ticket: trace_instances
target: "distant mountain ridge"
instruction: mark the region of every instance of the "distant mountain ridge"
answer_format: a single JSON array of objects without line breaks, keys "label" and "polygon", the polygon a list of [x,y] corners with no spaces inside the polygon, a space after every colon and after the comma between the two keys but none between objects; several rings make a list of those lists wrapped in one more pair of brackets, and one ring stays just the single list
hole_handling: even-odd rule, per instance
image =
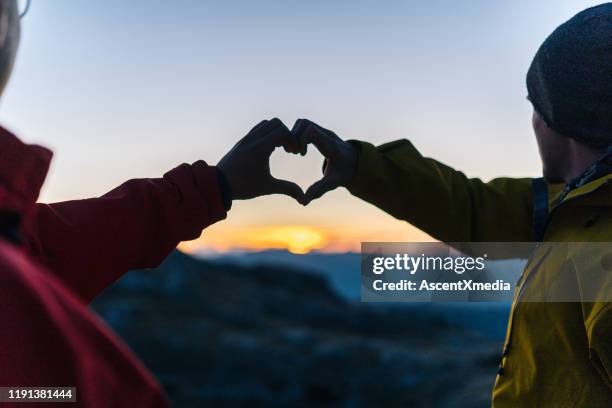
[{"label": "distant mountain ridge", "polygon": [[211,257],[203,257],[199,259],[207,259],[246,266],[251,266],[260,264],[269,265],[285,266],[309,272],[315,272],[325,277],[338,293],[341,296],[351,300],[359,300],[361,286],[359,277],[360,269],[360,254],[355,252],[335,253],[330,253],[313,251],[307,254],[294,254],[285,250],[266,250],[264,251],[221,254]]}]

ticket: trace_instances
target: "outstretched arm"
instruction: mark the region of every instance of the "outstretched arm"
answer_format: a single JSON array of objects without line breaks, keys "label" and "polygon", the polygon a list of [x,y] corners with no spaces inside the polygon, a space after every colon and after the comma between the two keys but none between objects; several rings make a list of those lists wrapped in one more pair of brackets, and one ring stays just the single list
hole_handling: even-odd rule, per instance
[{"label": "outstretched arm", "polygon": [[376,147],[368,143],[342,140],[332,132],[302,118],[297,121],[293,131],[300,141],[298,146],[288,146],[288,150],[304,153],[307,145],[312,143],[326,158],[324,177],[306,192],[307,200],[312,200],[337,187],[344,186],[354,195],[376,206],[397,218],[407,221],[438,239],[446,242],[493,241],[532,241],[534,237],[532,222],[532,188],[530,179],[499,178],[485,184],[479,179],[468,179],[464,174],[432,159],[423,157],[408,140],[400,140]]},{"label": "outstretched arm", "polygon": [[532,179],[498,178],[486,183],[477,178],[468,178],[462,173],[432,159],[423,157],[408,140],[400,140],[377,147],[362,142],[358,144],[360,151],[358,164],[355,175],[347,187],[351,193],[383,209],[395,217],[406,220],[436,238],[446,242],[473,242],[534,241],[532,222]]},{"label": "outstretched arm", "polygon": [[156,266],[173,250],[180,241],[195,239],[201,234],[202,229],[226,216],[217,180],[217,170],[201,160],[191,165],[183,164],[157,179],[136,179],[128,181],[106,194],[98,198],[37,205],[28,243],[32,251],[48,268],[85,301],[89,301],[103,289],[129,270]]},{"label": "outstretched arm", "polygon": [[191,165],[183,164],[167,173],[162,178],[130,180],[99,198],[37,205],[33,222],[26,240],[31,252],[83,300],[87,302],[129,270],[156,266],[182,241],[197,238],[205,227],[224,218],[233,200],[247,199],[269,194],[286,194],[303,203],[303,191],[296,185],[288,181],[275,179],[270,175],[269,158],[274,149],[293,137],[287,127],[278,119],[261,121],[213,168],[201,160]]}]

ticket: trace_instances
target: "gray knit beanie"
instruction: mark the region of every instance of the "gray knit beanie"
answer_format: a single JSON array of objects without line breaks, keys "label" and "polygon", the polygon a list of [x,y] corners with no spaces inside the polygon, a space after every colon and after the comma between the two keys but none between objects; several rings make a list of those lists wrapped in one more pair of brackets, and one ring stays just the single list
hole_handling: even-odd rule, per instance
[{"label": "gray knit beanie", "polygon": [[551,128],[560,133],[573,138],[586,145],[596,148],[606,148],[612,145],[612,3],[606,3],[582,11],[560,26],[546,39],[537,52],[530,66],[526,79],[529,98],[534,108]]}]

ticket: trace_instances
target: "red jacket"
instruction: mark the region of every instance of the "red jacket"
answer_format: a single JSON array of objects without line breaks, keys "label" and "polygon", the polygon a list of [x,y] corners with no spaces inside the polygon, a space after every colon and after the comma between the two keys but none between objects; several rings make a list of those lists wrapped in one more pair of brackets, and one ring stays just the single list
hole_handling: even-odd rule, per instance
[{"label": "red jacket", "polygon": [[[0,242],[0,387],[33,386],[75,386],[78,406],[95,407],[155,407],[168,406],[160,386],[115,334],[87,308],[87,303],[101,291],[131,269],[153,267],[159,264],[180,241],[197,238],[205,227],[226,217],[214,168],[200,160],[192,165],[183,164],[165,174],[163,178],[130,180],[99,198],[70,201],[53,204],[35,204],[53,153],[43,147],[25,144],[0,127],[0,213],[4,232]],[[29,405],[21,403],[14,406],[24,407]]]}]

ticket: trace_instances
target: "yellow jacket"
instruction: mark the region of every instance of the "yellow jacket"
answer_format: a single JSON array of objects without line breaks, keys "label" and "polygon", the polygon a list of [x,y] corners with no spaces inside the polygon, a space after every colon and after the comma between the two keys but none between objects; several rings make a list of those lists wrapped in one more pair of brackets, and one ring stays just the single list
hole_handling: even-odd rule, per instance
[{"label": "yellow jacket", "polygon": [[[558,204],[563,185],[548,185],[540,179],[497,178],[487,183],[467,177],[462,173],[422,155],[405,139],[375,147],[369,143],[355,142],[360,148],[360,156],[354,179],[347,188],[352,193],[400,219],[408,221],[437,239],[447,242],[605,242],[612,241],[612,173],[573,190]],[[554,279],[564,279],[571,275],[575,279],[589,279],[589,268],[601,268],[602,262],[581,261],[571,262],[578,256],[586,257],[584,252],[558,249],[535,256],[528,264],[517,286],[498,373],[493,391],[492,404],[494,408],[517,407],[605,407],[612,408],[612,309],[608,301],[612,292],[612,269],[596,274],[601,281],[595,284],[606,296],[606,302],[517,302],[519,292],[540,291]],[[571,267],[570,274],[559,272]]]}]

